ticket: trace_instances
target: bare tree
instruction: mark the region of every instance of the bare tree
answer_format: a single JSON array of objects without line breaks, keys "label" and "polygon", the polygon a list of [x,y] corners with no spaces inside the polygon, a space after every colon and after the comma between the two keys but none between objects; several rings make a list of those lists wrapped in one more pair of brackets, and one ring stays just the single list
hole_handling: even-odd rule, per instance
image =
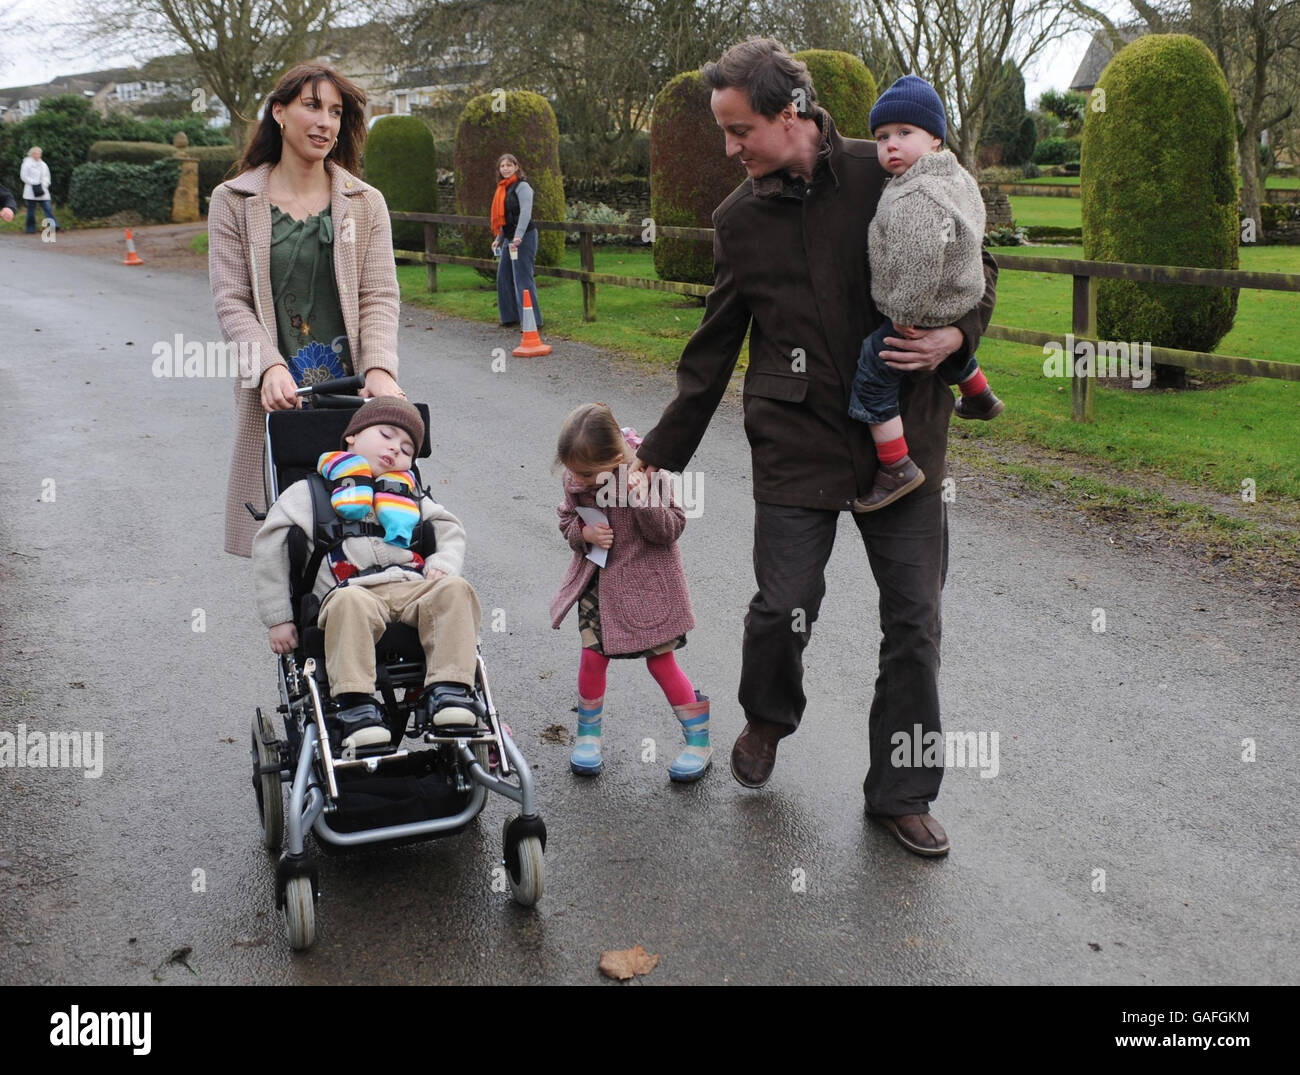
[{"label": "bare tree", "polygon": [[126,5],[117,0],[81,0],[71,29],[76,46],[150,53],[186,50],[192,57],[204,84],[193,89],[214,93],[230,111],[232,141],[242,147],[261,103],[280,75],[295,63],[322,54],[339,19],[356,8],[356,0],[136,0]]},{"label": "bare tree", "polygon": [[1023,70],[1046,46],[1078,26],[1079,16],[1058,0],[867,0],[874,15],[874,31],[887,42],[900,70],[920,75],[934,84],[944,102],[948,120],[948,144],[971,172],[976,171],[976,151],[988,117],[991,98],[999,86],[1004,62],[1010,61]]}]

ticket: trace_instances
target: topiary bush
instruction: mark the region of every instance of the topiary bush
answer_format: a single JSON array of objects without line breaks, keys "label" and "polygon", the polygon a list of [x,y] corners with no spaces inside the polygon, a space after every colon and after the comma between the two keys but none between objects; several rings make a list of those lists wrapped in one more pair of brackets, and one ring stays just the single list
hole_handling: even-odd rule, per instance
[{"label": "topiary bush", "polygon": [[[1187,35],[1151,35],[1134,41],[1115,56],[1097,83],[1105,94],[1106,111],[1087,111],[1083,129],[1081,186],[1084,256],[1091,260],[1230,269],[1238,267],[1238,197],[1234,111],[1224,75],[1206,45]],[[1098,333],[1105,339],[1147,341],[1156,346],[1211,351],[1232,326],[1237,304],[1237,289],[1151,284],[1102,279],[1098,291]],[[1182,371],[1166,368],[1163,383],[1182,383]]]},{"label": "topiary bush", "polygon": [[82,164],[72,171],[68,201],[77,216],[84,219],[101,218],[126,210],[137,210],[147,221],[168,222],[171,218],[173,197],[180,171],[180,162],[174,159],[162,159],[146,166],[114,162],[99,162]]},{"label": "topiary bush", "polygon": [[102,140],[94,143],[90,146],[87,157],[88,162],[104,161],[137,164],[147,164],[176,155],[178,151],[174,145],[148,142],[112,141]]},{"label": "topiary bush", "polygon": [[811,76],[818,103],[830,114],[839,133],[845,137],[871,139],[869,115],[878,95],[878,90],[874,77],[860,58],[846,52],[817,49],[810,49],[794,53],[792,57],[805,63]]},{"label": "topiary bush", "polygon": [[[435,140],[426,124],[416,116],[386,116],[371,129],[365,145],[364,179],[383,193],[389,209],[395,211],[437,213],[438,200]],[[424,249],[424,225],[416,222],[393,221],[393,244],[395,248],[416,251]]]},{"label": "topiary bush", "polygon": [[[694,71],[677,75],[662,88],[656,98],[651,120],[650,143],[650,187],[651,217],[657,226],[711,228],[713,211],[747,177],[737,160],[726,157],[724,137],[710,109],[710,89]],[[714,282],[712,247],[708,241],[656,237],[653,247],[655,269],[660,279],[706,284]]]},{"label": "topiary bush", "polygon": [[[501,153],[510,152],[519,160],[525,176],[534,189],[533,219],[548,221],[563,221],[565,213],[565,198],[558,149],[558,128],[552,106],[541,95],[526,91],[510,91],[503,94],[487,93],[471,98],[462,113],[457,128],[454,155],[456,213],[461,215],[488,216],[499,178],[495,164]],[[560,266],[564,255],[564,232],[540,230],[536,265]],[[492,236],[488,227],[464,227],[463,237],[468,256],[490,258]],[[493,271],[479,269],[481,276],[496,278]]]}]

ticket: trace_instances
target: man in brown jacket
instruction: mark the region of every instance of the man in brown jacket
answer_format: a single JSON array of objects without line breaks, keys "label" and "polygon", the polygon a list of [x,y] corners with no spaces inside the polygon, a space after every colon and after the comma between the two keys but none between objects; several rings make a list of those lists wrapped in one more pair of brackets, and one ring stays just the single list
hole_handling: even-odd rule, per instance
[{"label": "man in brown jacket", "polygon": [[[731,377],[747,329],[751,355],[744,383],[744,424],[751,447],[755,510],[754,567],[758,589],[746,614],[739,699],[748,723],[732,750],[732,773],[744,786],[762,787],[773,769],[778,740],[797,729],[805,707],[802,657],[825,590],[825,572],[840,515],[873,480],[877,462],[867,427],[848,418],[847,407],[860,344],[882,320],[871,299],[867,244],[868,227],[888,175],[878,160],[875,142],[840,137],[827,113],[817,106],[808,70],[771,39],[748,39],[702,70],[729,156],[738,157],[749,177],[713,212],[715,279],[702,323],[686,346],[677,370],[677,393],[637,453],[645,469],[684,470],[699,444]],[[901,384],[900,405],[913,457],[928,477],[921,489],[873,514],[854,514],[880,594],[881,649],[869,724],[870,767],[864,783],[867,809],[909,850],[922,855],[945,855],[949,840],[928,806],[937,796],[943,768],[895,768],[890,764],[892,735],[939,732],[940,596],[947,565],[946,511],[940,495],[952,394],[932,371],[950,354],[971,355],[992,313],[997,268],[985,253],[986,294],[978,307],[955,325],[929,330],[916,340],[892,339],[883,357],[897,369],[917,373]]]}]

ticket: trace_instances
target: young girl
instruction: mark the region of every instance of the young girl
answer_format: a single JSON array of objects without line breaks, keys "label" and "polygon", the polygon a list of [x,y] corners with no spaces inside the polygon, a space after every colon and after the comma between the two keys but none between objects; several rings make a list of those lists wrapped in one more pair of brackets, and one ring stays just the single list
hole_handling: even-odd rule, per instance
[{"label": "young girl", "polygon": [[[652,490],[644,473],[630,471],[640,440],[632,429],[621,429],[607,404],[595,403],[579,407],[567,417],[558,440],[556,462],[564,466],[564,502],[558,509],[559,527],[575,554],[551,607],[553,629],[557,629],[576,602],[582,647],[578,678],[578,729],[570,767],[578,775],[595,775],[602,769],[601,736],[607,665],[611,658],[643,658],[680,722],[687,745],[669,768],[670,779],[683,782],[699,779],[711,764],[709,699],[697,692],[675,661],[674,651],[685,644],[685,635],[695,624],[676,541],[685,527],[685,513],[672,497],[667,480]],[[596,508],[608,518],[608,525],[585,523],[577,508]],[[606,560],[602,568],[586,556],[591,549],[605,550]]]}]

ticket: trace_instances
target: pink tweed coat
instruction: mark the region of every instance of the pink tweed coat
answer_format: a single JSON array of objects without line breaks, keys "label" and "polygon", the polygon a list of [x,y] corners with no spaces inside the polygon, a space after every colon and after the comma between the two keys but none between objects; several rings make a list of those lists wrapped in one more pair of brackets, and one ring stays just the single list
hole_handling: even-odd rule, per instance
[{"label": "pink tweed coat", "polygon": [[[324,162],[332,182],[331,212],[335,228],[334,267],[340,305],[356,374],[362,374],[380,368],[398,377],[397,333],[400,304],[388,211],[382,193],[329,161]],[[259,378],[271,365],[288,363],[278,350],[270,272],[271,215],[267,187],[271,165],[264,164],[216,187],[209,206],[209,275],[217,319],[226,342],[246,341],[257,344]],[[225,549],[232,554],[250,556],[252,538],[260,525],[248,514],[243,502],[265,509],[263,467],[265,420],[258,387],[244,387],[241,379],[235,386],[237,424],[226,499]]]},{"label": "pink tweed coat", "polygon": [[[608,655],[634,653],[660,645],[693,629],[695,623],[677,542],[685,526],[685,513],[673,498],[661,506],[604,506],[596,503],[595,490],[583,491],[567,468],[563,476],[565,500],[558,508],[559,529],[575,552],[560,588],[551,603],[552,627],[557,629],[585,589],[593,573],[599,571],[598,591],[603,651]],[[599,508],[609,519],[615,537],[604,569],[585,558],[588,547],[581,534],[583,523],[575,509],[577,505]]]}]

